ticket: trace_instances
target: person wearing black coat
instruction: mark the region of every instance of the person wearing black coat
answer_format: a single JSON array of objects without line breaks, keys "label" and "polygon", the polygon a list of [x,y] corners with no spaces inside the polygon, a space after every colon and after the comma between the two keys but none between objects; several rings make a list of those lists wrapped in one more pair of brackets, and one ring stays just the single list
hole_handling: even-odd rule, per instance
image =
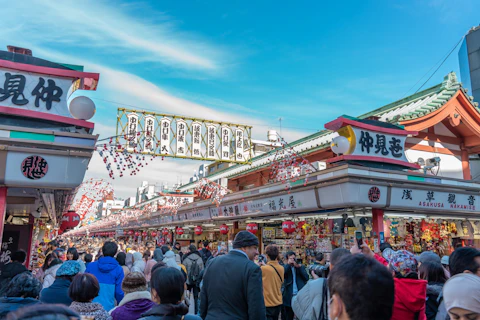
[{"label": "person wearing black coat", "polygon": [[287,258],[287,264],[283,267],[285,268],[284,277],[283,307],[282,312],[282,320],[293,320],[294,316],[294,313],[292,309],[292,300],[295,295],[305,286],[309,279],[308,273],[303,265],[297,264],[296,259],[296,253],[289,251],[286,256]]},{"label": "person wearing black coat", "polygon": [[200,305],[199,312],[202,319],[207,320],[227,319],[232,320],[266,320],[266,312],[263,293],[262,274],[260,267],[252,261],[258,252],[258,246],[259,242],[256,236],[247,231],[242,231],[237,234],[233,243],[233,249],[227,255],[219,256],[212,260],[205,272],[203,280],[203,284],[200,296]]},{"label": "person wearing black coat", "polygon": [[24,250],[19,250],[12,254],[10,263],[3,265],[0,272],[0,297],[3,297],[7,291],[9,282],[17,275],[24,272],[27,272],[28,270],[24,265],[26,258],[26,254]]}]

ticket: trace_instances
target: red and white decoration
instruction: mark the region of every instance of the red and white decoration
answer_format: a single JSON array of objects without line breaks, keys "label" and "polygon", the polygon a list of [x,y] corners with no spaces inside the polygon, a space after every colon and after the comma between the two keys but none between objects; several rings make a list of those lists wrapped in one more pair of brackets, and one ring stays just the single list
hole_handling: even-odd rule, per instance
[{"label": "red and white decoration", "polygon": [[203,233],[203,229],[202,226],[196,226],[194,230],[195,234],[197,235],[201,235]]},{"label": "red and white decoration", "polygon": [[258,225],[255,223],[249,223],[248,225],[247,223],[246,230],[253,234],[256,234],[258,231]]},{"label": "red and white decoration", "polygon": [[226,224],[222,224],[219,228],[220,233],[224,235],[228,234],[229,230],[229,228]]},{"label": "red and white decoration", "polygon": [[294,222],[290,220],[289,220],[282,222],[282,229],[285,233],[290,234],[294,232],[295,232],[296,227]]}]

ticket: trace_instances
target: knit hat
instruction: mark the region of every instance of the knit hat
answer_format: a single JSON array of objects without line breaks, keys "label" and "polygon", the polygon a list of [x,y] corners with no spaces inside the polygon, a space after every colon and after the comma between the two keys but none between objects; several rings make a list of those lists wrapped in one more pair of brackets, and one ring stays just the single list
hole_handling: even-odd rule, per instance
[{"label": "knit hat", "polygon": [[434,262],[441,263],[441,259],[440,259],[439,255],[438,255],[431,251],[424,251],[426,252],[422,252],[418,258],[418,262],[422,263],[429,262]]},{"label": "knit hat", "polygon": [[449,256],[443,256],[441,259],[441,264],[445,265],[449,265]]},{"label": "knit hat", "polygon": [[132,272],[126,275],[122,283],[122,289],[124,292],[126,294],[139,291],[147,291],[147,283],[145,277],[142,273],[138,272]]},{"label": "knit hat", "polygon": [[392,249],[385,249],[382,255],[389,263],[389,265],[394,271],[398,272],[403,276],[404,276],[411,272],[417,272],[418,268],[417,266],[418,264],[413,254],[405,250],[392,251]]},{"label": "knit hat", "polygon": [[258,246],[259,242],[257,237],[251,233],[247,231],[240,231],[235,237],[234,241],[233,242],[233,248],[235,249],[247,247],[252,246]]},{"label": "knit hat", "polygon": [[73,260],[68,260],[63,263],[59,268],[56,273],[56,277],[63,276],[74,276],[80,272],[80,265],[77,261]]},{"label": "knit hat", "polygon": [[443,296],[447,312],[454,308],[459,308],[467,310],[471,312],[480,313],[480,277],[472,274],[464,273],[460,273],[449,279],[445,284],[443,290]]}]

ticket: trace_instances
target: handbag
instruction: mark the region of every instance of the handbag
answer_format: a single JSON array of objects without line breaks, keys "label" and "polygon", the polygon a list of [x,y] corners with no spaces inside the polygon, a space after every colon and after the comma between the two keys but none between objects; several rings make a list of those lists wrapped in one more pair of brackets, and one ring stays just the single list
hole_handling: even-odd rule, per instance
[{"label": "handbag", "polygon": [[328,293],[329,295],[327,284],[327,279],[324,279],[323,281],[322,300],[322,304],[320,309],[320,313],[318,319],[319,320],[327,320],[329,319],[328,314]]}]

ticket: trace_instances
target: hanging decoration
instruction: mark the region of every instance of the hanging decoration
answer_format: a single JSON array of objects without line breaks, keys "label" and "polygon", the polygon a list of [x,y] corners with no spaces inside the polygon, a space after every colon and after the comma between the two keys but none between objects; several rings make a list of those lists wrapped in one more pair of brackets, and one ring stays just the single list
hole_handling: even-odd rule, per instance
[{"label": "hanging decoration", "polygon": [[292,183],[296,182],[300,176],[305,175],[304,185],[308,184],[308,179],[310,174],[317,171],[310,162],[297,153],[282,137],[279,137],[279,141],[282,147],[277,148],[272,162],[270,166],[270,173],[269,177],[271,182],[281,182],[286,185],[284,189],[289,191],[292,187]]},{"label": "hanging decoration", "polygon": [[256,234],[258,231],[258,225],[255,223],[249,223],[248,225],[247,223],[246,230],[253,234]]},{"label": "hanging decoration", "polygon": [[179,235],[183,235],[184,233],[184,232],[183,228],[179,227],[176,229],[176,234]]},{"label": "hanging decoration", "polygon": [[162,231],[162,234],[165,236],[169,234],[170,233],[168,229],[166,228],[165,227]]},{"label": "hanging decoration", "polygon": [[154,238],[157,236],[157,232],[155,231],[153,231],[149,234]]},{"label": "hanging decoration", "polygon": [[201,235],[203,233],[203,229],[202,226],[196,226],[194,230],[195,234],[197,235]]},{"label": "hanging decoration", "polygon": [[289,220],[282,222],[282,229],[285,233],[290,234],[294,232],[295,232],[296,227],[294,222],[290,220]]},{"label": "hanging decoration", "polygon": [[229,230],[229,228],[226,224],[222,224],[219,228],[220,233],[224,235],[228,234]]},{"label": "hanging decoration", "polygon": [[142,237],[147,237],[148,235],[149,234],[145,231],[142,232]]},{"label": "hanging decoration", "polygon": [[195,195],[205,200],[208,199],[218,207],[223,200],[224,196],[231,192],[230,190],[214,182],[213,182],[206,178],[202,178],[196,183],[195,190]]}]

